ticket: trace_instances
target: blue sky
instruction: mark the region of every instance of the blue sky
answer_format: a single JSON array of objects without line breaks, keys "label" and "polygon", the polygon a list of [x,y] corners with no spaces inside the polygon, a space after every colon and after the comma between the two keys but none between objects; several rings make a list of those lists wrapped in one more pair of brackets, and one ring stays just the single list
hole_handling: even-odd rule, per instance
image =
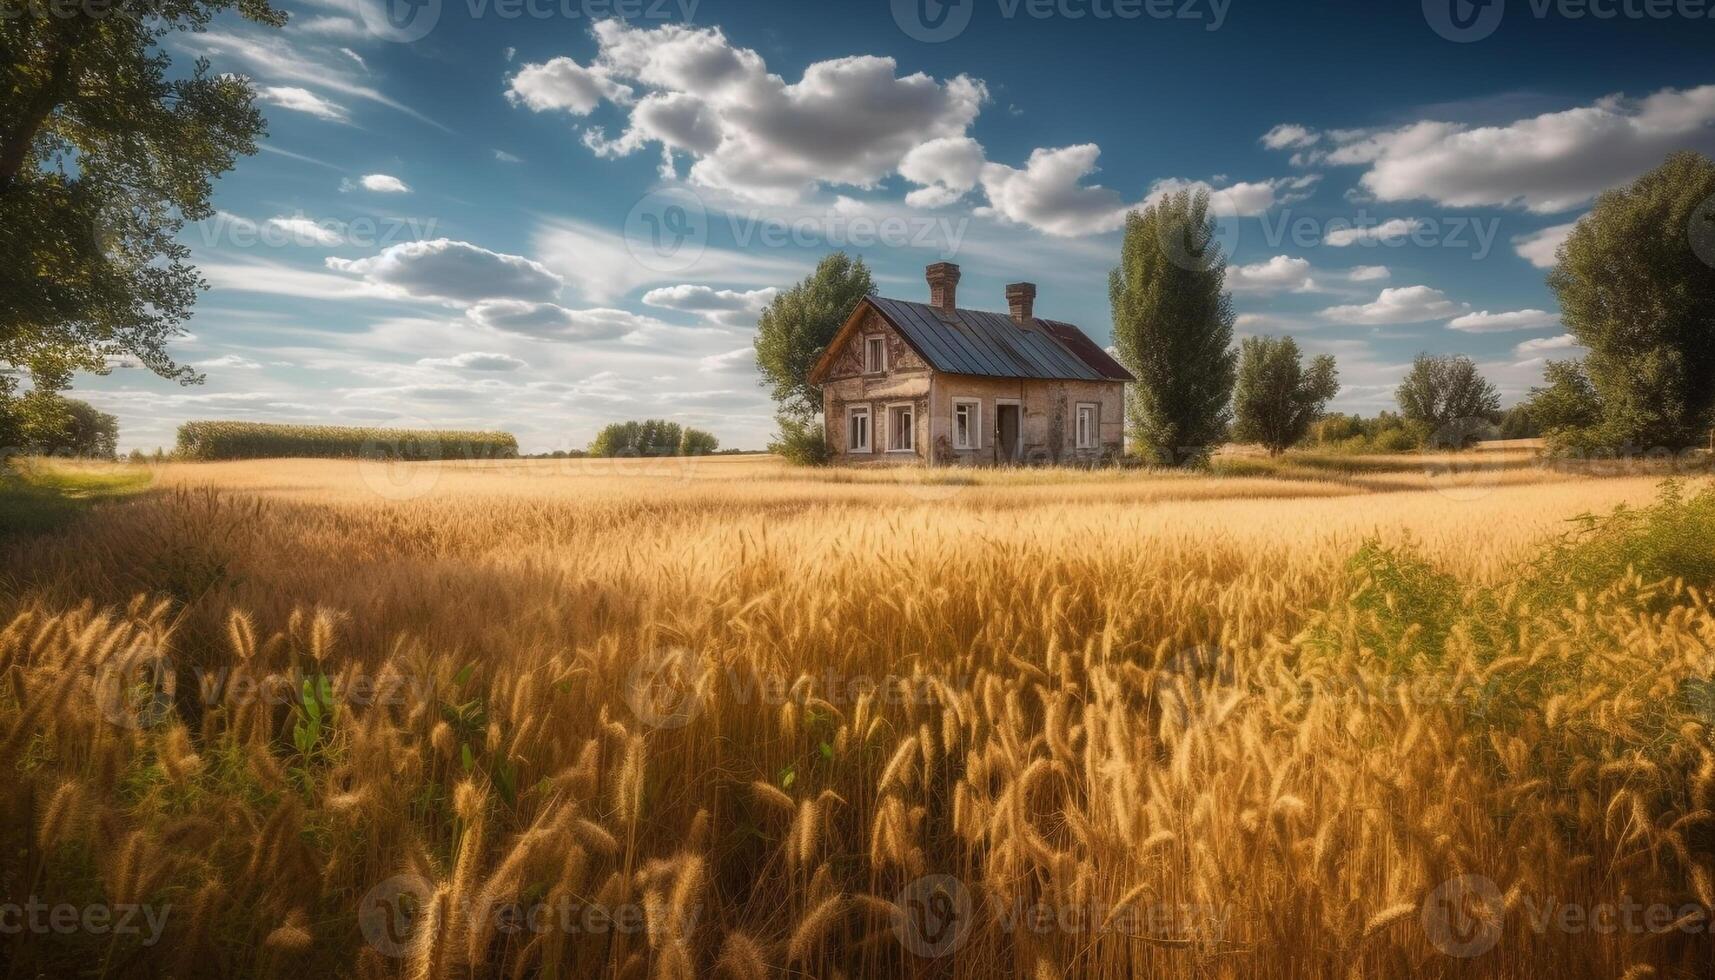
[{"label": "blue sky", "polygon": [[381,0],[299,0],[284,31],[228,20],[170,41],[174,53],[254,78],[270,126],[263,150],[217,183],[217,216],[184,232],[210,287],[175,354],[207,373],[205,385],[183,389],[130,367],[77,381],[76,394],[121,417],[123,447],[171,446],[174,426],[191,417],[509,429],[529,451],[581,448],[606,420],[660,416],[713,430],[728,447],[760,448],[773,427],[749,352],[756,309],[835,247],[863,255],[887,295],[923,299],[922,266],[945,259],[961,264],[960,306],[1003,309],[1006,281],[1036,281],[1039,314],[1078,323],[1104,344],[1112,337],[1106,289],[1124,211],[1176,186],[1207,185],[1222,219],[1241,334],[1293,334],[1307,350],[1337,355],[1345,387],[1335,407],[1369,413],[1383,407],[1417,350],[1471,354],[1513,402],[1539,379],[1543,358],[1574,354],[1543,279],[1554,245],[1598,193],[1648,170],[1675,148],[1715,152],[1715,0],[1519,0],[1288,4],[1250,0],[803,0],[787,3],[662,0],[433,0],[390,17]]}]

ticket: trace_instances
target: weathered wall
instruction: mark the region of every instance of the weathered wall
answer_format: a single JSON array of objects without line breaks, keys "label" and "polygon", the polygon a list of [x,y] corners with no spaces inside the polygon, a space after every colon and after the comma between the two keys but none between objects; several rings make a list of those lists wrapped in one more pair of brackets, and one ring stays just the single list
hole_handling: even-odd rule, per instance
[{"label": "weathered wall", "polygon": [[[995,439],[996,399],[1018,399],[1021,403],[1022,451],[1018,463],[1089,463],[1123,450],[1123,384],[1116,382],[1057,381],[1004,379],[956,375],[936,375],[933,385],[929,413],[937,463],[993,464],[1002,461]],[[954,398],[977,398],[981,400],[981,444],[977,450],[954,449]],[[1099,405],[1098,448],[1081,450],[1075,447],[1076,403],[1089,401]]]},{"label": "weathered wall", "polygon": [[[855,465],[918,462],[925,460],[930,442],[929,401],[931,370],[876,312],[867,309],[865,318],[836,356],[823,386],[826,433],[835,462]],[[890,452],[886,450],[886,406],[902,402],[912,403],[915,429],[914,452]],[[847,449],[846,406],[853,404],[870,404],[873,452],[852,454]],[[863,373],[863,345],[867,337],[884,336],[888,343],[888,370],[882,374]]]}]

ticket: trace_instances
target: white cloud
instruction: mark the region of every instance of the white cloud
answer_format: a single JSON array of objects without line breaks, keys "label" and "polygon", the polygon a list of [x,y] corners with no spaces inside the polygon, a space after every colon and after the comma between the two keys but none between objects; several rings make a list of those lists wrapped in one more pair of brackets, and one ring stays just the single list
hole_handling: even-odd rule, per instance
[{"label": "white cloud", "polygon": [[760,312],[780,291],[772,287],[746,291],[724,289],[718,290],[704,285],[682,284],[649,290],[641,299],[644,304],[678,311],[703,313],[724,312]]},{"label": "white cloud", "polygon": [[1421,219],[1406,219],[1392,219],[1379,224],[1359,227],[1330,229],[1324,236],[1324,243],[1333,247],[1345,247],[1364,242],[1388,242],[1402,240],[1423,226]]},{"label": "white cloud", "polygon": [[751,374],[755,373],[756,355],[754,348],[748,346],[704,357],[699,361],[699,370],[704,373],[727,374]]},{"label": "white cloud", "polygon": [[1557,336],[1533,339],[1522,342],[1515,347],[1515,355],[1522,358],[1539,356],[1547,352],[1575,349],[1579,346],[1576,338],[1569,334],[1563,334]]},{"label": "white cloud", "polygon": [[480,301],[466,312],[473,322],[491,329],[546,340],[577,341],[618,340],[641,330],[662,326],[659,321],[624,310],[603,308],[575,310],[552,304],[509,299]]},{"label": "white cloud", "polygon": [[1386,265],[1362,265],[1354,267],[1348,271],[1348,278],[1354,282],[1375,281],[1390,278],[1392,273]]},{"label": "white cloud", "polygon": [[1323,317],[1337,323],[1374,326],[1415,323],[1445,318],[1458,313],[1463,308],[1448,299],[1442,291],[1423,285],[1383,289],[1376,300],[1366,304],[1333,306],[1321,311]]},{"label": "white cloud", "polygon": [[1311,265],[1306,259],[1277,255],[1263,262],[1230,267],[1227,276],[1227,286],[1235,293],[1261,293],[1287,291],[1298,292],[1313,292],[1317,287],[1311,273]]},{"label": "white cloud", "polygon": [[1210,194],[1210,210],[1217,218],[1259,216],[1277,205],[1295,203],[1306,198],[1320,179],[1319,175],[1305,175],[1299,177],[1221,184],[1172,178],[1156,181],[1151,187],[1146,203],[1152,203],[1167,195],[1187,190]]},{"label": "white cloud", "polygon": [[1121,226],[1130,207],[1117,192],[1098,185],[1084,185],[1083,179],[1097,170],[1096,162],[1101,150],[1096,144],[1089,143],[1053,149],[1040,148],[1033,151],[1023,170],[992,162],[983,165],[980,179],[991,205],[981,213],[991,213],[1003,219],[1028,225],[1051,235],[1078,236],[1111,231]]},{"label": "white cloud", "polygon": [[498,149],[493,151],[496,161],[504,163],[512,163],[514,164],[522,162],[520,158],[508,152]]},{"label": "white cloud", "polygon": [[1278,124],[1261,137],[1261,142],[1266,148],[1275,150],[1303,148],[1316,144],[1321,138],[1320,134],[1299,124]]},{"label": "white cloud", "polygon": [[355,300],[384,298],[394,294],[369,282],[356,280],[326,272],[303,269],[271,261],[242,260],[227,262],[198,262],[198,270],[216,291],[263,294],[299,298],[347,302]]},{"label": "white cloud", "polygon": [[1557,262],[1557,251],[1576,225],[1576,222],[1568,222],[1516,237],[1511,240],[1515,248],[1516,253],[1538,268],[1553,268]]},{"label": "white cloud", "polygon": [[384,174],[369,174],[361,177],[355,184],[349,180],[342,181],[341,190],[348,191],[360,188],[369,191],[379,193],[409,193],[411,188],[398,178]]},{"label": "white cloud", "polygon": [[327,223],[321,223],[301,216],[278,216],[268,219],[266,224],[284,233],[295,244],[303,246],[315,246],[332,247],[342,243],[343,237],[338,231]]},{"label": "white cloud", "polygon": [[420,359],[417,363],[422,366],[474,371],[495,372],[506,372],[515,371],[527,366],[525,361],[502,353],[482,352],[468,352],[449,357]]},{"label": "white cloud", "polygon": [[564,280],[541,264],[521,256],[498,253],[465,242],[442,239],[395,244],[370,257],[354,261],[330,256],[325,263],[334,271],[356,275],[373,284],[410,297],[446,300],[463,305],[492,297],[542,302],[556,298]]},{"label": "white cloud", "polygon": [[204,361],[198,362],[196,366],[199,370],[222,369],[257,370],[263,366],[258,362],[235,354],[230,354]]},{"label": "white cloud", "polygon": [[1558,314],[1536,309],[1525,309],[1517,311],[1492,313],[1486,310],[1465,314],[1450,321],[1448,325],[1451,329],[1474,333],[1490,333],[1543,328],[1561,325]]},{"label": "white cloud", "polygon": [[301,87],[287,86],[265,86],[258,89],[258,97],[264,102],[290,110],[305,113],[333,121],[344,122],[348,120],[347,110],[342,106]]},{"label": "white cloud", "polygon": [[611,304],[640,286],[693,280],[762,285],[795,281],[809,270],[802,259],[785,254],[757,255],[712,247],[705,250],[690,271],[664,272],[650,268],[634,254],[623,235],[615,230],[582,222],[559,220],[544,224],[532,238],[532,251],[546,266],[564,278],[584,300],[600,304]]},{"label": "white cloud", "polygon": [[958,136],[931,140],[913,148],[905,154],[899,165],[899,174],[920,187],[906,194],[906,202],[915,207],[934,208],[952,204],[976,187],[985,163],[984,150],[980,143],[968,137]]},{"label": "white cloud", "polygon": [[599,52],[588,66],[563,57],[524,66],[509,79],[508,97],[534,111],[557,110],[584,117],[606,100],[627,111],[627,129],[615,139],[596,128],[585,133],[585,142],[603,155],[622,156],[657,143],[665,154],[686,153],[694,160],[688,175],[694,183],[762,201],[790,202],[825,184],[870,188],[895,171],[908,151],[932,139],[963,136],[988,95],[982,83],[962,75],[942,82],[921,73],[900,76],[891,57],[857,56],[812,63],[795,84],[770,71],[757,51],[732,45],[720,29],[671,24],[643,30],[617,20],[603,20],[592,28]]},{"label": "white cloud", "polygon": [[1505,125],[1474,127],[1455,122],[1426,121],[1379,132],[1338,134],[1345,142],[1324,157],[1327,163],[1368,167],[1360,179],[1362,187],[1383,202],[1426,199],[1451,207],[1519,206],[1538,213],[1553,213],[1579,207],[1604,190],[1626,182],[1656,166],[1670,152],[1683,149],[1715,150],[1715,84],[1686,89],[1665,88],[1640,100],[1612,94],[1585,106],[1524,118]]}]

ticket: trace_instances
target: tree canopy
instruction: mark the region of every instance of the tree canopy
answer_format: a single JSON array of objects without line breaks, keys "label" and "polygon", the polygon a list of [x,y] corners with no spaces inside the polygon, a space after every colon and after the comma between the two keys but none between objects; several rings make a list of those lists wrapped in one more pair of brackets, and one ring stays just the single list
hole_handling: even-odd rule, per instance
[{"label": "tree canopy", "polygon": [[[1689,150],[1670,156],[1661,166],[1626,187],[1604,193],[1568,235],[1547,282],[1557,295],[1567,331],[1590,351],[1582,368],[1594,397],[1598,421],[1574,424],[1561,416],[1560,439],[1581,431],[1584,438],[1610,446],[1685,448],[1702,442],[1715,422],[1715,161]],[[1546,389],[1570,396],[1570,376]]]},{"label": "tree canopy", "polygon": [[589,446],[589,455],[599,457],[655,457],[701,455],[713,453],[719,446],[718,438],[708,432],[659,419],[610,423],[601,430]]},{"label": "tree canopy", "polygon": [[822,413],[821,390],[808,382],[808,374],[859,301],[875,292],[872,274],[861,258],[855,260],[842,251],[825,256],[807,278],[777,295],[760,315],[754,342],[757,367],[781,418],[808,423]]},{"label": "tree canopy", "polygon": [[188,261],[189,249],[174,239],[185,223],[209,217],[212,181],[255,147],[264,125],[246,78],[212,73],[205,59],[177,71],[161,42],[170,33],[202,30],[217,14],[232,9],[254,21],[279,27],[286,17],[262,0],[96,0],[81,4],[0,0],[0,229],[0,363],[28,370],[37,390],[63,389],[75,371],[105,373],[115,358],[131,358],[163,377],[194,383],[196,374],[174,363],[165,346],[182,328],[203,282]]},{"label": "tree canopy", "polygon": [[1120,265],[1110,274],[1110,294],[1118,359],[1138,380],[1128,392],[1127,411],[1130,433],[1144,455],[1160,465],[1196,465],[1206,460],[1225,438],[1235,377],[1236,354],[1231,348],[1235,316],[1230,295],[1225,290],[1226,259],[1217,240],[1207,192],[1169,194],[1143,210],[1127,215]]},{"label": "tree canopy", "polygon": [[1251,337],[1241,343],[1234,399],[1234,437],[1240,441],[1260,443],[1274,456],[1303,440],[1328,403],[1339,391],[1338,374],[1333,356],[1317,355],[1306,370],[1299,347],[1293,338]]},{"label": "tree canopy", "polygon": [[1483,377],[1471,358],[1460,355],[1436,355],[1421,353],[1414,360],[1412,367],[1395,394],[1403,417],[1419,429],[1419,435],[1436,444],[1461,448],[1468,439],[1474,438],[1490,424],[1498,420],[1500,413],[1499,395],[1492,383]]}]

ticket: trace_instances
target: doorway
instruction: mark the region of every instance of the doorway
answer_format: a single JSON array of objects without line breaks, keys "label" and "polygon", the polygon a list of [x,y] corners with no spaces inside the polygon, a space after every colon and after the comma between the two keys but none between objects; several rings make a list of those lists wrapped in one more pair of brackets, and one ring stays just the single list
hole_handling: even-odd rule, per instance
[{"label": "doorway", "polygon": [[995,435],[995,445],[999,461],[1008,464],[1016,462],[1018,452],[1021,405],[1015,404],[997,403],[996,408]]}]

